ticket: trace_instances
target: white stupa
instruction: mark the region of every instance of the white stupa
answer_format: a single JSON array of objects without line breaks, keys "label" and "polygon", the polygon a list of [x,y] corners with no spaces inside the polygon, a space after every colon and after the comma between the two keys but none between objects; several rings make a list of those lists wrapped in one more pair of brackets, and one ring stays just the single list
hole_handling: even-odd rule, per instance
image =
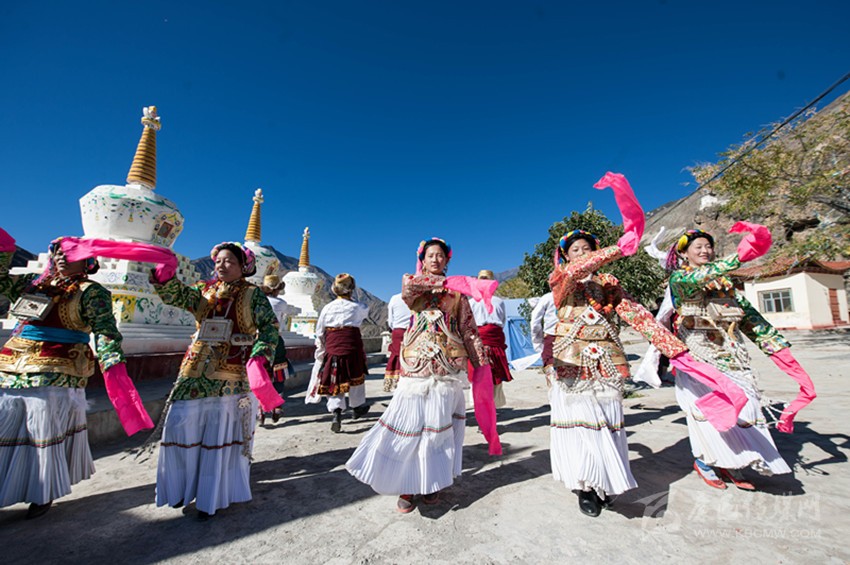
[{"label": "white stupa", "polygon": [[[173,202],[156,193],[156,132],[162,127],[155,106],[143,108],[142,123],[144,127],[125,185],[98,185],[79,200],[85,237],[146,243],[171,248],[184,226],[184,217]],[[111,290],[115,316],[124,339],[123,347],[126,353],[161,353],[185,350],[195,329],[195,319],[185,310],[164,305],[148,280],[152,264],[100,258],[100,271],[91,277]],[[200,278],[188,257],[177,255],[179,263],[177,275],[183,283],[192,284]]]},{"label": "white stupa", "polygon": [[[261,205],[264,201],[262,190],[258,188],[255,192],[253,199],[254,202],[246,231],[244,246],[254,251],[257,270],[256,274],[248,278],[249,281],[258,286],[262,285],[266,276],[273,275],[280,276],[281,272],[280,262],[273,250],[261,245],[262,236],[261,223]],[[308,345],[312,344],[312,339],[290,330],[288,326],[281,328],[281,334],[287,346]],[[287,302],[286,314],[289,320],[301,313],[301,309]]]},{"label": "white stupa", "polygon": [[298,271],[293,271],[286,274],[283,279],[286,284],[284,299],[287,303],[300,309],[300,314],[292,317],[290,330],[301,335],[311,338],[315,338],[315,331],[318,315],[313,304],[313,298],[317,291],[320,284],[320,278],[314,272],[310,265],[309,252],[309,240],[310,236],[309,227],[304,229]]}]

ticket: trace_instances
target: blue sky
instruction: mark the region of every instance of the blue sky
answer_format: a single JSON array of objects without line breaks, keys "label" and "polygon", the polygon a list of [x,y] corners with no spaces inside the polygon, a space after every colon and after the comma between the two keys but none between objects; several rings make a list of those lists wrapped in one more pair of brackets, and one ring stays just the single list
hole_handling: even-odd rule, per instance
[{"label": "blue sky", "polygon": [[483,267],[497,272],[517,266],[555,221],[592,201],[610,217],[617,218],[612,195],[590,187],[607,169],[626,173],[647,211],[693,190],[687,167],[710,159],[747,133],[792,113],[850,70],[850,3],[843,1],[771,1],[485,2],[396,0],[327,2],[5,2],[0,8],[0,163],[4,226],[27,250],[40,251],[57,235],[82,235],[78,199],[99,184],[123,184],[139,137],[142,105],[157,105],[164,125],[158,137],[158,192],[174,201],[187,219],[174,250],[194,258],[206,254],[214,242],[243,238],[255,187],[264,188],[263,242],[297,257],[303,227],[311,226],[311,260],[329,272],[352,272],[360,285],[385,299],[398,290],[401,274],[414,269],[417,242],[436,234],[454,246],[453,274],[474,274]]}]

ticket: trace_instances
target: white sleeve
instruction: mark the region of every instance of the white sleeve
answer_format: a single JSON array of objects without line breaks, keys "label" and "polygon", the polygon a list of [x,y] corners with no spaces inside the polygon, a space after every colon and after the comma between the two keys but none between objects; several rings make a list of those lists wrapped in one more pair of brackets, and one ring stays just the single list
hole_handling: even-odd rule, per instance
[{"label": "white sleeve", "polygon": [[542,352],[544,337],[544,317],[546,310],[546,300],[540,299],[533,309],[531,315],[531,319],[530,323],[532,344],[536,352]]},{"label": "white sleeve", "polygon": [[500,301],[496,308],[496,313],[502,327],[505,328],[506,326],[506,309],[504,301]]},{"label": "white sleeve", "polygon": [[362,323],[368,316],[369,310],[368,306],[362,303],[357,303],[358,309],[357,307],[357,312],[356,317],[358,325]]},{"label": "white sleeve", "polygon": [[387,325],[391,331],[394,319],[395,319],[394,314],[394,301],[392,297],[388,303],[387,314]]}]

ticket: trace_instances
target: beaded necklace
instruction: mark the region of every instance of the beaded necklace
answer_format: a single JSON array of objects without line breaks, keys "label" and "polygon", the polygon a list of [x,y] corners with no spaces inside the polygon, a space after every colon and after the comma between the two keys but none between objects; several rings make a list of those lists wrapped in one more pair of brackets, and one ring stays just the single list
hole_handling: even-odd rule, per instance
[{"label": "beaded necklace", "polygon": [[229,308],[229,303],[240,289],[248,285],[244,279],[239,279],[230,283],[222,281],[217,281],[212,285],[213,291],[209,296],[208,301],[210,308],[214,309],[216,313],[221,314],[224,310],[226,304]]},{"label": "beaded necklace", "polygon": [[605,305],[599,303],[591,294],[586,283],[584,282],[579,282],[577,286],[577,291],[581,292],[590,306],[598,312],[608,317],[614,309],[614,304],[612,303],[613,293],[605,291],[604,293],[607,301]]}]

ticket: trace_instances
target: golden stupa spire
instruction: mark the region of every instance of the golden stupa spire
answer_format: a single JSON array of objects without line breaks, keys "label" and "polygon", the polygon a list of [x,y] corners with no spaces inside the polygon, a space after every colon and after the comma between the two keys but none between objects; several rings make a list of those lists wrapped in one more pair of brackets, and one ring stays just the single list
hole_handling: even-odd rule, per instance
[{"label": "golden stupa spire", "polygon": [[306,227],[303,233],[303,237],[300,255],[299,263],[299,267],[310,267],[309,250],[309,240],[310,236],[309,227]]},{"label": "golden stupa spire", "polygon": [[127,184],[140,184],[154,190],[156,183],[156,132],[162,127],[155,106],[144,107],[141,122],[144,126],[141,138],[138,144],[135,155],[126,180]]},{"label": "golden stupa spire", "polygon": [[261,240],[261,221],[260,206],[264,201],[262,194],[262,189],[258,188],[255,192],[253,199],[253,206],[245,236],[245,241],[259,243]]}]

